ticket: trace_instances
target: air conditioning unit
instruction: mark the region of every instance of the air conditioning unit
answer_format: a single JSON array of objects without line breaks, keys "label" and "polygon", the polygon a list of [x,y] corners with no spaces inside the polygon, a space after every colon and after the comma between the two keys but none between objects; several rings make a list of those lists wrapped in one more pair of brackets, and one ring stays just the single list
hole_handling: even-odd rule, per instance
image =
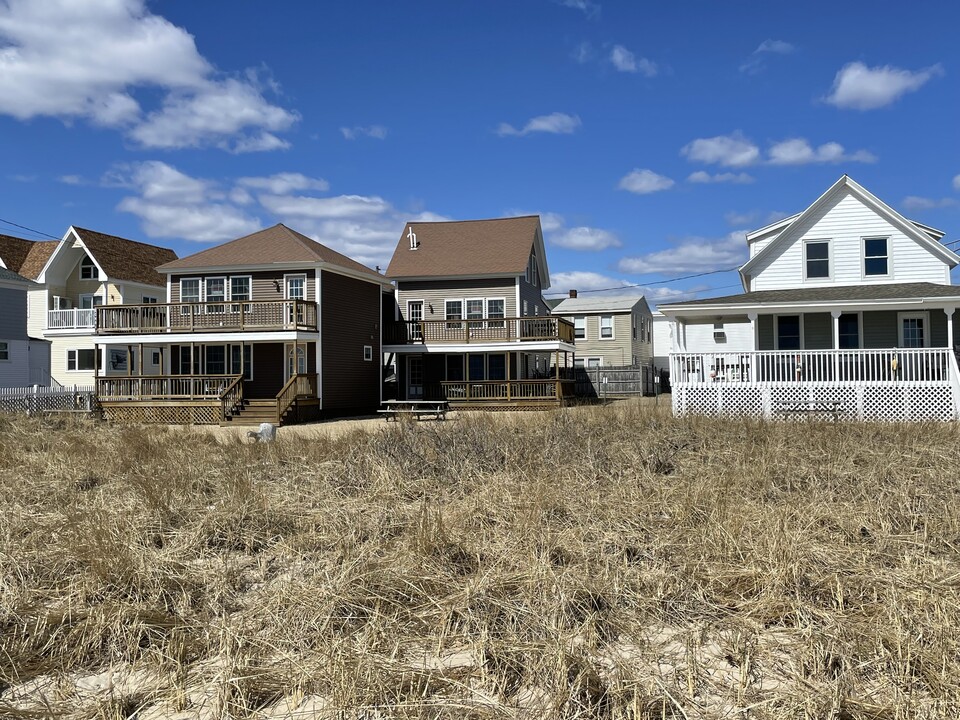
[{"label": "air conditioning unit", "polygon": [[727,339],[723,323],[714,323],[713,338],[715,343],[726,343]]},{"label": "air conditioning unit", "polygon": [[72,305],[72,301],[67,297],[57,296],[53,296],[53,309],[60,310],[71,309]]}]

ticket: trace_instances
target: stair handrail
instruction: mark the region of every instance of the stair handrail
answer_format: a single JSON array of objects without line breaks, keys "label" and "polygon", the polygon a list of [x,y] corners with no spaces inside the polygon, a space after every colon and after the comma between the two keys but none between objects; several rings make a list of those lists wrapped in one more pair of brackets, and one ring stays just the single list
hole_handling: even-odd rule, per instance
[{"label": "stair handrail", "polygon": [[[312,373],[299,373],[291,376],[287,382],[279,392],[276,397],[276,417],[275,421],[278,425],[282,417],[287,411],[296,401],[300,396],[309,396],[311,392],[316,395],[316,381],[317,375]],[[305,382],[306,386],[301,387],[301,382]],[[313,379],[313,383],[309,382]]]},{"label": "stair handrail", "polygon": [[243,375],[236,375],[220,395],[220,400],[224,419],[228,418],[242,405],[243,399]]}]

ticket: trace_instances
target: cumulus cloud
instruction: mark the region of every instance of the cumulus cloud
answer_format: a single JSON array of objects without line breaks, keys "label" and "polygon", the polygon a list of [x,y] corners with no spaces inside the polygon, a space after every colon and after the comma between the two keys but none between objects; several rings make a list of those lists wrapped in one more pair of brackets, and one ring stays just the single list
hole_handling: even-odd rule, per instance
[{"label": "cumulus cloud", "polygon": [[908,196],[903,199],[901,204],[903,208],[909,211],[918,211],[942,208],[956,207],[960,203],[957,199],[948,197],[937,199],[918,196]]},{"label": "cumulus cloud", "polygon": [[264,177],[241,177],[236,181],[239,186],[256,190],[262,190],[274,195],[281,195],[299,191],[329,191],[329,182],[321,178],[311,178],[300,173],[284,172]]},{"label": "cumulus cloud", "polygon": [[635,169],[619,180],[618,188],[624,190],[637,194],[648,194],[669,189],[676,183],[673,180],[665,176],[660,175],[648,169]]},{"label": "cumulus cloud", "polygon": [[740,133],[736,132],[729,135],[723,135],[706,138],[698,138],[689,143],[681,149],[681,154],[689,160],[706,164],[716,164],[732,167],[743,167],[756,163],[760,158],[760,148]]},{"label": "cumulus cloud", "polygon": [[640,73],[647,77],[655,77],[658,73],[658,66],[653,62],[645,58],[638,58],[629,50],[621,45],[614,45],[609,56],[610,61],[618,71],[630,73]]},{"label": "cumulus cloud", "polygon": [[621,288],[625,286],[634,285],[630,280],[615,278],[591,271],[560,271],[551,273],[551,283],[552,295],[565,294],[571,289],[582,291],[590,291],[603,290],[609,288]]},{"label": "cumulus cloud", "polygon": [[720,183],[747,184],[754,182],[754,178],[750,175],[744,172],[736,173],[728,172],[712,174],[705,171],[696,171],[687,177],[688,182],[702,184]]},{"label": "cumulus cloud", "polygon": [[750,74],[756,74],[765,69],[764,57],[771,54],[784,55],[792,54],[796,48],[791,44],[782,40],[768,39],[762,42],[744,62],[740,66],[740,72]]},{"label": "cumulus cloud", "polygon": [[938,64],[916,71],[907,70],[888,65],[871,68],[861,62],[853,62],[844,66],[835,77],[832,89],[825,101],[843,109],[870,110],[890,105],[904,95],[918,90],[934,77],[943,74],[943,67]]},{"label": "cumulus cloud", "polygon": [[541,226],[546,241],[556,246],[579,251],[599,251],[614,247],[619,247],[623,244],[614,232],[599,228],[580,225],[568,227],[566,220],[562,215],[552,212],[533,213],[519,210],[508,210],[505,215],[513,217],[539,214]]},{"label": "cumulus cloud", "polygon": [[735,231],[720,239],[710,239],[697,237],[685,238],[667,249],[632,257],[624,257],[618,264],[618,269],[622,272],[637,274],[659,273],[664,274],[685,274],[730,269],[738,267],[747,259],[747,247],[744,231]]},{"label": "cumulus cloud", "polygon": [[571,134],[577,130],[582,124],[579,116],[556,112],[551,114],[535,117],[529,120],[522,128],[518,129],[507,123],[501,123],[496,131],[499,136],[524,136],[532,133]]},{"label": "cumulus cloud", "polygon": [[[200,54],[190,33],[148,10],[143,0],[87,0],[81,3],[56,0],[11,0],[0,4],[0,113],[24,120],[39,116],[86,120],[97,125],[121,129],[143,147],[176,148],[211,144],[235,152],[276,149],[288,145],[272,133],[289,129],[298,119],[297,114],[266,101],[262,86],[276,87],[272,82],[260,83],[256,72],[247,72],[242,78],[223,76]],[[134,92],[142,89],[160,91],[160,107],[151,109],[142,107]]]},{"label": "cumulus cloud", "polygon": [[825,143],[815,148],[804,138],[792,138],[777,143],[771,146],[768,152],[769,163],[775,165],[797,165],[823,163],[856,162],[863,163],[872,163],[877,161],[877,157],[866,150],[859,150],[852,153],[847,153],[841,144],[834,142]]},{"label": "cumulus cloud", "polygon": [[153,238],[178,238],[201,242],[217,242],[232,239],[254,232],[262,227],[259,219],[248,214],[225,200],[225,195],[214,182],[191,177],[164,162],[150,161],[116,169],[107,184],[120,184],[136,191],[137,195],[124,198],[116,209],[133,214],[140,218],[144,233]]},{"label": "cumulus cloud", "polygon": [[601,9],[600,5],[589,0],[555,0],[558,4],[562,6],[579,10],[585,14],[588,18],[593,18],[599,15]]},{"label": "cumulus cloud", "polygon": [[387,128],[381,125],[373,125],[369,126],[340,127],[340,131],[344,138],[348,140],[353,140],[364,136],[377,139],[385,139],[387,135]]},{"label": "cumulus cloud", "polygon": [[594,53],[592,45],[587,41],[583,41],[576,46],[572,54],[573,59],[579,64],[585,64],[593,59]]},{"label": "cumulus cloud", "polygon": [[85,184],[85,180],[82,176],[74,174],[69,174],[67,175],[63,175],[58,178],[59,182],[70,185],[74,185],[76,186]]}]

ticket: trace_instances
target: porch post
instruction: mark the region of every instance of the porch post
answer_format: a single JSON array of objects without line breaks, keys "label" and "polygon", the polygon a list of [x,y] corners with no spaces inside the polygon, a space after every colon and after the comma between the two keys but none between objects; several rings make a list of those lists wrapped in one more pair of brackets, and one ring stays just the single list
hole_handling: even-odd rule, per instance
[{"label": "porch post", "polygon": [[953,316],[955,311],[954,307],[943,308],[947,318],[947,346],[950,351],[953,352],[954,344],[954,335]]},{"label": "porch post", "polygon": [[[839,319],[841,314],[841,310],[832,310],[831,312],[833,328],[833,347],[835,351],[839,351]],[[833,366],[834,380],[840,380],[840,361],[839,352],[834,352]]]},{"label": "porch post", "polygon": [[142,377],[143,375],[143,345],[141,342],[138,346],[137,356],[138,362],[138,375]]},{"label": "porch post", "polygon": [[509,401],[511,398],[511,374],[510,370],[511,360],[512,353],[509,352],[505,354],[506,374],[506,399]]},{"label": "porch post", "polygon": [[756,353],[759,349],[757,322],[758,318],[758,313],[748,313],[748,318],[750,322],[754,353],[753,359],[750,363],[750,379],[752,384],[757,383],[757,365],[759,357]]},{"label": "porch post", "polygon": [[190,378],[189,382],[190,386],[190,399],[192,400],[194,396],[194,388],[195,382],[194,378],[195,358],[195,342],[190,342],[190,363],[189,374]]},{"label": "porch post", "polygon": [[127,344],[126,349],[127,356],[126,359],[127,373],[128,377],[132,375],[132,346]]}]

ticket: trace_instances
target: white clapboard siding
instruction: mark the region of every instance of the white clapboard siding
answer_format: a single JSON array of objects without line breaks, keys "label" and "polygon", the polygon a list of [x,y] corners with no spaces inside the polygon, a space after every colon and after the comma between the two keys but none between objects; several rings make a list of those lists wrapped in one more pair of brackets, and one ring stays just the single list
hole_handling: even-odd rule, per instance
[{"label": "white clapboard siding", "polygon": [[[753,273],[751,290],[765,290],[870,283],[894,283],[925,282],[949,284],[949,277],[945,263],[912,238],[908,237],[846,190],[823,211],[809,220],[799,237],[787,247],[773,253]],[[831,240],[831,278],[804,281],[804,240]],[[862,262],[862,240],[866,237],[888,237],[889,277],[863,277]]]}]

